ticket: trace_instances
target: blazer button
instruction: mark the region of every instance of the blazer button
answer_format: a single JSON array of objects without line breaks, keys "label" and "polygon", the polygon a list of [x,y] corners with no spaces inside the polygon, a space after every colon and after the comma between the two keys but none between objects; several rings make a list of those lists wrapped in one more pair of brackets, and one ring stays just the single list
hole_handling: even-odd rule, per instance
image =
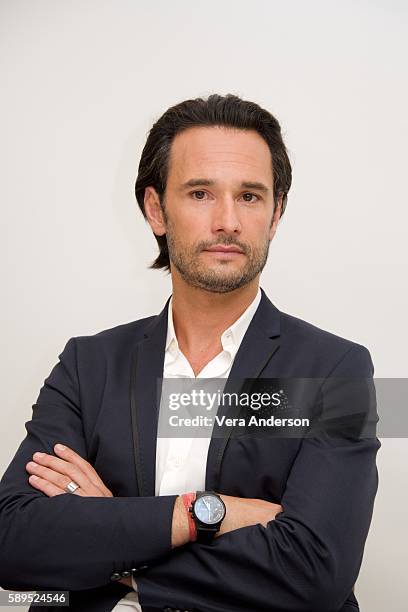
[{"label": "blazer button", "polygon": [[121,578],[121,574],[117,572],[115,572],[110,576],[110,580],[112,581],[116,581],[120,579]]},{"label": "blazer button", "polygon": [[129,571],[122,571],[121,574],[122,577],[127,577],[131,576],[131,572]]}]

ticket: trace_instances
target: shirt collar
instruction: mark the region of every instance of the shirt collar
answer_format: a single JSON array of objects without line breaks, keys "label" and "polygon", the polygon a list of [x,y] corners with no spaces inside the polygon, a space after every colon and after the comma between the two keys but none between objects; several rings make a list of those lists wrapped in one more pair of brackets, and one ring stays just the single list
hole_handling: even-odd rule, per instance
[{"label": "shirt collar", "polygon": [[[241,316],[229,327],[221,334],[221,342],[224,349],[231,344],[237,349],[238,349],[261,300],[261,290],[259,287],[258,290],[257,295]],[[172,312],[172,298],[171,296],[168,306],[168,317],[167,334],[165,350],[176,354],[179,349],[178,343],[174,328]]]}]

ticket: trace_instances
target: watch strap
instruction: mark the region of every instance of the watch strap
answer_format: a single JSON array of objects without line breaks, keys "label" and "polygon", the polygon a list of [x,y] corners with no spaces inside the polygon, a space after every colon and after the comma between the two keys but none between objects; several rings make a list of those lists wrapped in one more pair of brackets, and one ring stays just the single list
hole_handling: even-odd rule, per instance
[{"label": "watch strap", "polygon": [[198,527],[197,530],[197,542],[200,543],[204,544],[208,544],[212,543],[216,533],[218,532],[219,528],[208,528]]}]

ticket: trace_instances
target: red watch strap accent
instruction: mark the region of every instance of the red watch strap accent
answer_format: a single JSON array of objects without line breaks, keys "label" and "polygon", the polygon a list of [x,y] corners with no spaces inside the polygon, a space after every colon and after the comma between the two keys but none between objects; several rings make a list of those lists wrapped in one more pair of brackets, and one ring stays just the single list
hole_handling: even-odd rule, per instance
[{"label": "red watch strap accent", "polygon": [[189,492],[191,493],[186,493],[182,495],[183,503],[186,509],[188,518],[189,526],[190,541],[196,541],[197,537],[197,531],[196,527],[190,508],[192,508],[192,504],[196,498],[196,492]]}]

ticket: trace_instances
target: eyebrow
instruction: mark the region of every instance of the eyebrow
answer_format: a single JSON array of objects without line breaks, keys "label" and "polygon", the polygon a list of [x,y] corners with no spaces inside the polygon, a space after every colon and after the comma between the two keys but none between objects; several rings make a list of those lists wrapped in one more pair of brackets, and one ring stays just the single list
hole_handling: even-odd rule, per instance
[{"label": "eyebrow", "polygon": [[[213,186],[217,182],[211,179],[199,178],[194,178],[187,181],[181,185],[182,189],[185,189],[198,186]],[[251,189],[255,189],[260,191],[266,193],[270,191],[268,187],[261,182],[253,181],[245,181],[241,183],[241,188]]]}]

